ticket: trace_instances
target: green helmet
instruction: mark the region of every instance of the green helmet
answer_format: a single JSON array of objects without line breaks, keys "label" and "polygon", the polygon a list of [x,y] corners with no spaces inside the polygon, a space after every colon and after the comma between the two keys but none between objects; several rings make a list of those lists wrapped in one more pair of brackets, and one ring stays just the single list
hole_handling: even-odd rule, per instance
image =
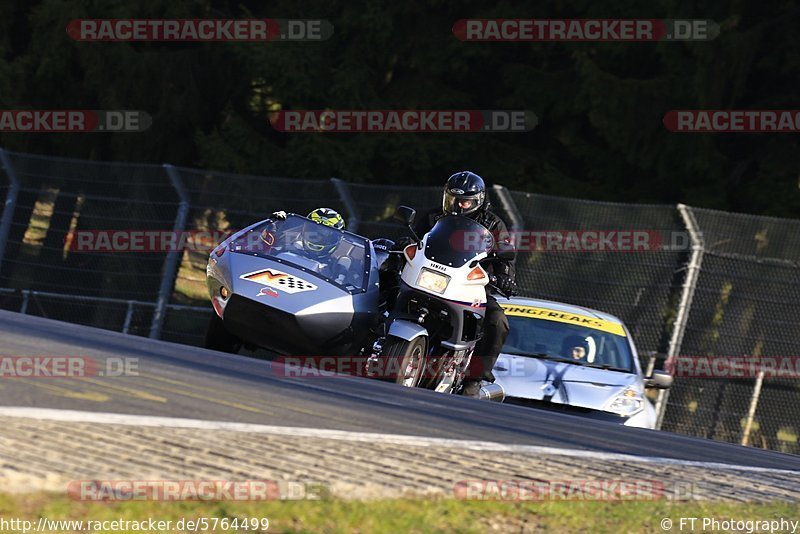
[{"label": "green helmet", "polygon": [[[337,232],[314,232],[312,229],[303,240],[304,249],[308,252],[323,257],[330,255],[337,247],[341,239],[341,234]],[[340,230],[345,230],[345,222],[342,216],[337,212],[330,208],[318,208],[309,213],[307,218],[318,224]]]}]

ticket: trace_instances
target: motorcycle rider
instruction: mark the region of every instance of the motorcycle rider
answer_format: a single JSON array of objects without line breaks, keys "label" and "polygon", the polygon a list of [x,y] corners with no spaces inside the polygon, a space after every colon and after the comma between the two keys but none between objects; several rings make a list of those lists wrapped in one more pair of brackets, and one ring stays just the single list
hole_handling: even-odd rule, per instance
[{"label": "motorcycle rider", "polygon": [[[495,253],[500,250],[513,251],[513,246],[506,226],[502,219],[490,210],[490,204],[486,197],[486,188],[484,180],[478,175],[469,171],[461,171],[450,176],[444,187],[442,203],[441,208],[433,209],[421,216],[415,225],[414,230],[420,237],[429,231],[440,218],[449,215],[460,215],[469,217],[486,228],[495,238]],[[463,383],[462,395],[474,397],[479,397],[481,380],[492,382],[496,379],[491,371],[508,336],[509,324],[504,312],[493,295],[493,290],[487,286],[487,301],[483,329],[483,337],[478,344],[468,372]],[[515,293],[516,287],[513,253],[510,258],[489,257],[480,264],[487,272],[493,285],[502,292],[509,296]]]}]

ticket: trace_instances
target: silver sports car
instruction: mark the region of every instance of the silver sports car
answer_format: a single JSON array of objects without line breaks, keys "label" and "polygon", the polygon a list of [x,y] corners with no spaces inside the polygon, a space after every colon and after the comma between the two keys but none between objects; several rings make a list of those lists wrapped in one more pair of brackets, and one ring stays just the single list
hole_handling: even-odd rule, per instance
[{"label": "silver sports car", "polygon": [[510,323],[509,336],[493,369],[496,379],[495,386],[501,386],[506,403],[563,411],[608,420],[635,427],[654,428],[656,417],[654,407],[645,395],[645,388],[666,389],[673,382],[670,375],[656,371],[652,377],[644,377],[635,346],[628,330],[618,318],[596,310],[550,301],[527,298],[514,298],[500,301]]}]

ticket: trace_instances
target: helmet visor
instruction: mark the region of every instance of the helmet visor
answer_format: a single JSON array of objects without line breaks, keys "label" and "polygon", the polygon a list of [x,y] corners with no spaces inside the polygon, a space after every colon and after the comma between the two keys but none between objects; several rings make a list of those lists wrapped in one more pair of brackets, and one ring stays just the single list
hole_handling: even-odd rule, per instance
[{"label": "helmet visor", "polygon": [[341,238],[341,232],[320,224],[308,224],[304,230],[303,243],[306,250],[323,255],[332,253],[336,248]]},{"label": "helmet visor", "polygon": [[480,193],[467,195],[461,194],[462,195],[455,194],[446,189],[443,196],[443,211],[445,214],[458,215],[466,215],[477,211],[483,203],[484,193]]}]

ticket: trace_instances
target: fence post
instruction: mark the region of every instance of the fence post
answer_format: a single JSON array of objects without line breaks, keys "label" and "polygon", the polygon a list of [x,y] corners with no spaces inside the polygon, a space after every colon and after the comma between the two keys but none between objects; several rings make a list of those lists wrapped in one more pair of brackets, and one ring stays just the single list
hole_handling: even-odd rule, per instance
[{"label": "fence post", "polygon": [[21,305],[19,312],[19,313],[24,314],[26,314],[28,308],[30,296],[30,291],[28,290],[22,290],[23,299]]},{"label": "fence post", "polygon": [[7,175],[10,182],[0,220],[0,270],[1,270],[8,238],[13,220],[13,216],[16,205],[20,184],[7,153],[4,149],[0,148],[0,162]]},{"label": "fence post", "polygon": [[522,230],[524,226],[524,220],[521,215],[521,214],[507,188],[501,185],[494,185],[493,188],[497,196],[504,211],[508,214],[510,226],[509,230],[512,232]]},{"label": "fence post", "polygon": [[134,301],[130,300],[127,303],[127,307],[126,314],[124,322],[122,329],[122,334],[128,334],[132,320],[133,313],[134,309]]},{"label": "fence post", "polygon": [[747,418],[740,445],[747,446],[749,443],[750,434],[759,400],[764,378],[764,369],[760,369],[755,383]]},{"label": "fence post", "polygon": [[[696,287],[700,274],[705,245],[698,224],[690,207],[683,204],[678,204],[677,209],[683,221],[691,240],[691,254],[686,270],[686,274],[682,288],[680,300],[670,339],[667,355],[668,362],[679,355]],[[660,390],[657,399],[655,408],[657,413],[656,430],[662,426],[670,390]]]},{"label": "fence post", "polygon": [[[153,339],[160,338],[169,300],[174,287],[177,270],[183,251],[179,250],[168,251],[164,264],[159,292],[155,307],[149,335]],[[176,215],[173,231],[177,233],[184,230],[189,210],[189,203],[188,196],[183,186],[179,173],[175,167],[169,164],[162,164],[180,200],[178,211]]]},{"label": "fence post", "polygon": [[356,207],[349,190],[347,183],[340,179],[334,177],[330,179],[336,189],[340,199],[350,215],[347,222],[347,230],[356,234],[357,232],[360,220]]},{"label": "fence post", "polygon": [[657,359],[657,352],[653,351],[648,353],[648,363],[647,368],[645,372],[646,377],[652,376],[655,368],[655,364]]}]

